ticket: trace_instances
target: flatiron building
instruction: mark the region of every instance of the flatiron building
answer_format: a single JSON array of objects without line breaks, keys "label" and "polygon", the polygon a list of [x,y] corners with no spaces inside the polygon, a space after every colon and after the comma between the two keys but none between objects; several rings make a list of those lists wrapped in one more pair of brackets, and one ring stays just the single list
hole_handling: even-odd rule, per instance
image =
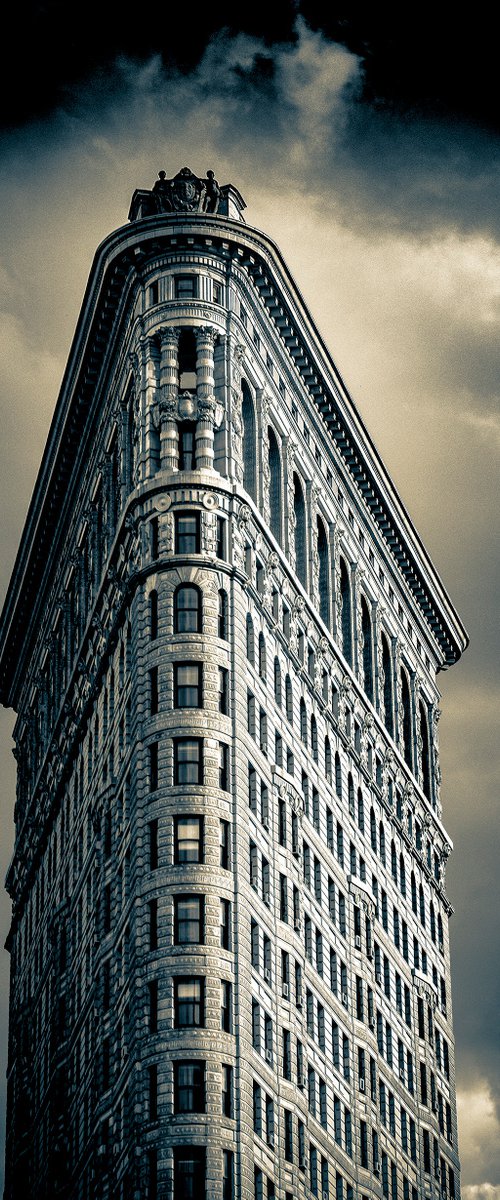
[{"label": "flatiron building", "polygon": [[439,692],[435,677],[461,656],[467,635],[274,242],[245,222],[239,190],[185,169],[134,195],[128,220],[97,249],[9,589],[0,626],[0,696],[16,713],[16,841],[6,884],[13,901],[5,1200],[373,1200],[460,1196],[448,925],[452,910],[444,876],[451,844],[442,819],[438,746]]}]

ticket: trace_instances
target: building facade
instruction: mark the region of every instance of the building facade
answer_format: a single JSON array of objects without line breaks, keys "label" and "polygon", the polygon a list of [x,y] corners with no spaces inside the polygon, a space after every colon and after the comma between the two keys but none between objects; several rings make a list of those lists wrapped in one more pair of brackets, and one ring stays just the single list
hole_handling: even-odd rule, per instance
[{"label": "building facade", "polygon": [[245,222],[239,191],[184,170],[133,196],[129,223],[111,234],[97,251],[2,618],[0,650],[1,699],[16,710],[16,843],[7,883],[13,901],[5,1200],[157,1200],[355,1200],[460,1197],[445,865],[451,846],[441,817],[436,674],[461,656],[467,636],[275,245]]}]

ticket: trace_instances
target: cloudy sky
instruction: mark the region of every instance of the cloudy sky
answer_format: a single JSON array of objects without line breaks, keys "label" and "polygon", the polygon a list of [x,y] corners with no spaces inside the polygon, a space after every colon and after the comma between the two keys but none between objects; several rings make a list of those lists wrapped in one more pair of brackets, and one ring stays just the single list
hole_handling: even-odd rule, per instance
[{"label": "cloudy sky", "polygon": [[[452,945],[464,1200],[500,1200],[500,1086],[498,897],[499,821],[497,810],[500,706],[498,568],[500,429],[500,117],[496,39],[484,22],[451,29],[434,9],[415,8],[413,28],[382,15],[354,20],[346,9],[282,0],[235,28],[233,5],[208,6],[194,25],[189,5],[173,38],[164,6],[151,2],[143,34],[137,16],[120,34],[120,10],[111,3],[85,5],[85,25],[68,26],[68,4],[50,0],[42,5],[17,6],[12,44],[22,45],[22,77],[15,89],[0,77],[0,489],[0,591],[5,594],[95,248],[112,229],[125,223],[133,188],[152,186],[160,167],[172,176],[185,164],[201,175],[212,167],[220,183],[234,182],[247,202],[247,220],[276,239],[411,515],[470,634],[471,644],[460,663],[440,678],[443,714],[440,724],[444,817],[456,847],[448,869],[448,890],[454,906]],[[11,747],[12,713],[1,712],[1,866],[5,870],[11,854],[14,777]],[[7,1027],[8,961],[3,954],[0,979],[0,1029]],[[5,933],[9,917],[7,899],[0,910]]]}]

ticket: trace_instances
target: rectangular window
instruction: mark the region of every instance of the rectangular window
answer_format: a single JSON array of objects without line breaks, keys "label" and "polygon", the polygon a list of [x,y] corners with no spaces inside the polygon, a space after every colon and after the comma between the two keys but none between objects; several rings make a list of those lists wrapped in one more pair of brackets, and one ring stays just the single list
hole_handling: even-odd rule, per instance
[{"label": "rectangular window", "polygon": [[227,524],[226,519],[220,516],[217,516],[216,521],[216,557],[225,561],[227,558],[227,551],[226,547],[227,543]]},{"label": "rectangular window", "polygon": [[220,821],[220,867],[226,870],[230,870],[230,822],[222,819]]},{"label": "rectangular window", "polygon": [[176,1028],[191,1027],[204,1027],[204,977],[174,977],[174,1019]]},{"label": "rectangular window", "polygon": [[150,705],[150,715],[156,715],[158,712],[158,667],[153,667],[149,672],[149,683]]},{"label": "rectangular window", "polygon": [[158,1091],[157,1068],[157,1063],[148,1066],[148,1093],[149,1115],[149,1119],[153,1121],[158,1119]]},{"label": "rectangular window", "polygon": [[176,895],[174,899],[174,944],[204,944],[204,897],[199,895]]},{"label": "rectangular window", "polygon": [[148,997],[149,1001],[148,1010],[148,1022],[149,1032],[153,1034],[157,1033],[158,1029],[158,979],[148,981]]},{"label": "rectangular window", "polygon": [[174,278],[175,299],[183,299],[196,298],[197,294],[197,275],[182,274]]},{"label": "rectangular window", "polygon": [[175,514],[175,554],[198,554],[200,551],[200,523],[199,514],[195,512],[183,512]]},{"label": "rectangular window", "polygon": [[206,1151],[204,1147],[188,1145],[174,1146],[174,1200],[194,1200],[205,1196],[206,1182]]},{"label": "rectangular window", "polygon": [[158,947],[158,901],[156,898],[149,901],[149,950],[156,950]]},{"label": "rectangular window", "polygon": [[196,466],[195,449],[195,424],[192,422],[183,422],[178,425],[179,435],[179,470],[184,471],[194,471]]},{"label": "rectangular window", "polygon": [[158,867],[158,820],[154,820],[148,823],[149,839],[149,864],[150,870],[156,870]]},{"label": "rectangular window", "polygon": [[203,783],[203,740],[198,738],[174,739],[174,785],[199,784]]},{"label": "rectangular window", "polygon": [[234,1115],[234,1096],[233,1073],[233,1067],[224,1063],[222,1066],[222,1114],[231,1119]]},{"label": "rectangular window", "polygon": [[198,662],[183,662],[174,664],[174,708],[203,708],[202,681],[202,664]]},{"label": "rectangular window", "polygon": [[229,791],[229,746],[225,743],[219,742],[219,788],[226,791]]},{"label": "rectangular window", "polygon": [[174,865],[179,865],[187,863],[203,863],[203,816],[179,816],[174,818]]},{"label": "rectangular window", "polygon": [[194,1060],[180,1061],[174,1062],[174,1113],[205,1113],[205,1062]]},{"label": "rectangular window", "polygon": [[229,673],[227,669],[219,666],[218,671],[218,681],[219,685],[218,694],[218,706],[219,710],[222,714],[227,715],[229,711]]},{"label": "rectangular window", "polygon": [[229,981],[221,980],[221,1029],[226,1032],[232,1033],[232,986]]},{"label": "rectangular window", "polygon": [[230,1150],[224,1149],[222,1153],[223,1159],[223,1177],[222,1200],[234,1200],[234,1153]]},{"label": "rectangular window", "polygon": [[220,904],[220,941],[221,947],[227,950],[231,950],[231,902],[227,899],[221,897]]}]

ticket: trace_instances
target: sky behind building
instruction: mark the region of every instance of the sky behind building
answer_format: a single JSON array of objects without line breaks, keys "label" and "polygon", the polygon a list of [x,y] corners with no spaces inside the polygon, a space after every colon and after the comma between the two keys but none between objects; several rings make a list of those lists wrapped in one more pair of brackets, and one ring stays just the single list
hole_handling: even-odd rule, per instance
[{"label": "sky behind building", "polygon": [[[277,5],[270,20],[235,29],[229,10],[205,15],[194,40],[182,26],[175,40],[164,38],[160,10],[139,42],[122,32],[109,4],[98,48],[86,33],[73,46],[60,3],[33,7],[25,59],[25,87],[16,105],[5,93],[0,144],[1,175],[0,344],[1,461],[0,588],[5,594],[95,249],[111,229],[125,223],[134,187],[151,187],[161,167],[172,177],[184,164],[201,176],[212,167],[220,183],[233,182],[247,201],[246,219],[275,238],[470,636],[472,643],[460,663],[440,678],[444,710],[440,726],[444,821],[456,845],[446,876],[452,904],[452,964],[464,1200],[500,1200],[500,1081],[498,910],[499,640],[498,567],[500,428],[500,111],[492,87],[492,32],[433,25],[433,41],[422,21],[411,40],[400,26],[358,25],[341,15],[324,22],[321,5]],[[13,715],[2,712],[2,865],[5,872],[12,846],[14,763],[10,750]],[[4,953],[1,978],[2,1028],[7,1028],[8,960]],[[5,934],[9,919],[7,899],[0,910]]]}]

